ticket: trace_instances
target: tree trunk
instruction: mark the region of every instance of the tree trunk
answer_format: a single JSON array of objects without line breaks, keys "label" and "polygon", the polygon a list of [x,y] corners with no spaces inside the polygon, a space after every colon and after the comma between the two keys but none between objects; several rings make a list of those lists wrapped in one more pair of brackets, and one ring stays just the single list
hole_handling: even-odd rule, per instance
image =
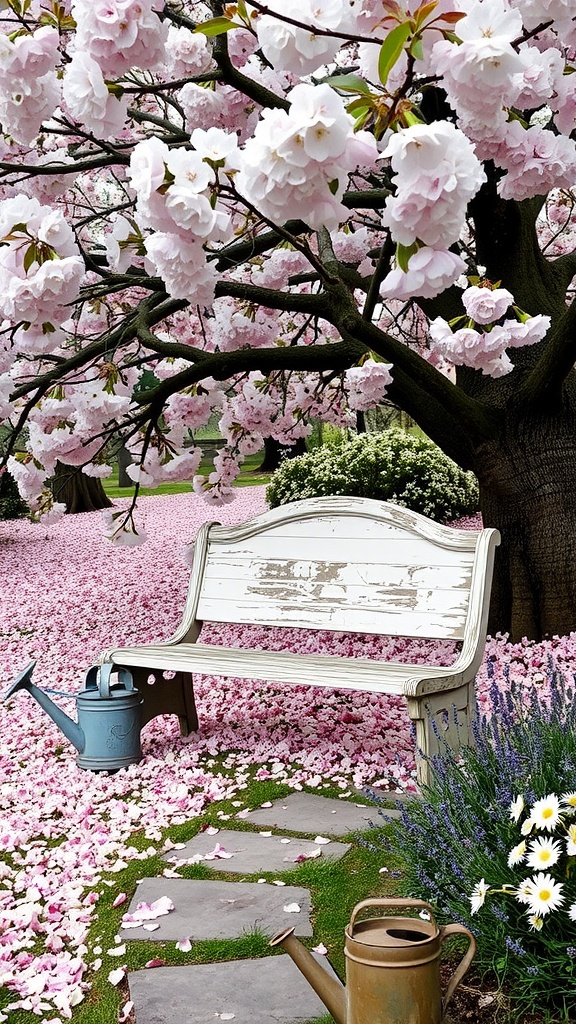
[{"label": "tree trunk", "polygon": [[264,439],[264,458],[260,466],[254,471],[258,473],[265,472],[274,472],[285,458],[292,458],[306,453],[307,450],[305,440],[302,438],[298,439],[293,445],[283,445],[275,439],[269,437]]},{"label": "tree trunk", "polygon": [[489,627],[491,632],[509,632],[512,640],[567,634],[576,629],[576,429],[575,403],[552,414],[508,415],[504,434],[477,451],[475,468],[480,484],[481,508],[485,526],[497,527],[502,535],[502,546],[497,550]]},{"label": "tree trunk", "polygon": [[76,468],[57,462],[54,476],[51,483],[51,487],[55,501],[65,503],[67,515],[98,510],[112,506],[113,504],[106,494],[99,478],[89,477]]}]

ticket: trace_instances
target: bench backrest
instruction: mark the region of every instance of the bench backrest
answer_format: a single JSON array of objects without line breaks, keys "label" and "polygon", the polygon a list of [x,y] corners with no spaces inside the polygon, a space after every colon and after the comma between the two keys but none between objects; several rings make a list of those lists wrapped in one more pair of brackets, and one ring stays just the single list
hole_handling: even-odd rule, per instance
[{"label": "bench backrest", "polygon": [[200,530],[195,547],[193,571],[183,627],[195,620],[300,627],[412,637],[465,639],[474,644],[473,633],[484,644],[494,549],[500,538],[496,530],[470,531],[445,527],[392,503],[349,497],[324,497],[295,502],[267,512],[233,528],[208,523]]}]

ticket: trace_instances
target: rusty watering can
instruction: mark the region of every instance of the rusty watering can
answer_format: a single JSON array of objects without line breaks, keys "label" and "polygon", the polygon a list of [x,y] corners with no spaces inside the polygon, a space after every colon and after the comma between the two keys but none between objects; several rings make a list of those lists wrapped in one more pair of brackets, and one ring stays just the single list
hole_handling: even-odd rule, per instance
[{"label": "rusty watering can", "polygon": [[[44,691],[31,682],[31,675],[36,663],[32,662],[14,681],[4,696],[4,701],[20,690],[26,690],[41,706],[78,750],[77,764],[80,768],[95,771],[112,771],[139,762],[142,758],[140,743],[140,716],[143,699],[134,687],[131,673],[126,669],[109,664],[92,666],[86,674],[85,689],[76,695],[78,719],[77,724],[56,705]],[[111,685],[110,677],[113,672],[117,674],[118,683]]]},{"label": "rusty watering can", "polygon": [[[269,945],[283,947],[303,973],[338,1024],[440,1024],[449,1000],[471,964],[476,948],[474,937],[468,929],[458,923],[437,927],[432,907],[421,899],[365,899],[355,907],[345,933],[346,987],[323,968],[293,934],[294,928],[287,928],[274,936]],[[463,933],[469,940],[467,952],[452,976],[443,995],[441,988],[439,966],[441,947],[447,937]],[[363,910],[375,907],[389,910],[407,908],[426,911],[426,919],[400,916],[372,917],[359,921],[358,917]]]}]

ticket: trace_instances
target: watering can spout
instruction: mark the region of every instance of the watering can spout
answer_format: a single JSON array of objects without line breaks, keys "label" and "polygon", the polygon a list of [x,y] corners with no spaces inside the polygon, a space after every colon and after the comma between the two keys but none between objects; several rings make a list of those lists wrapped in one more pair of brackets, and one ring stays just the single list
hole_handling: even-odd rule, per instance
[{"label": "watering can spout", "polygon": [[21,690],[26,690],[38,703],[52,719],[77,750],[82,754],[85,744],[85,735],[81,727],[60,709],[47,695],[44,691],[31,682],[31,678],[36,662],[32,662],[13,682],[4,696],[4,701],[8,700],[13,694]]},{"label": "watering can spout", "polygon": [[346,991],[344,985],[337,979],[331,975],[317,962],[309,951],[294,936],[294,928],[290,927],[276,934],[270,942],[270,946],[274,947],[281,945],[290,956],[324,1004],[337,1024],[346,1024],[347,1019],[346,1002]]}]

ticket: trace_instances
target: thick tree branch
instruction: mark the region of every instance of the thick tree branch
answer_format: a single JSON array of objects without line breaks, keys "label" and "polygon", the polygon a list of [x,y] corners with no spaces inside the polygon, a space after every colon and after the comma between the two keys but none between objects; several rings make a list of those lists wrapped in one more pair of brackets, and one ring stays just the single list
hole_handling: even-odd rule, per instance
[{"label": "thick tree branch", "polygon": [[545,405],[559,402],[562,385],[573,369],[576,362],[576,298],[560,318],[552,325],[542,347],[541,355],[518,389],[516,395],[516,400],[521,404],[531,405],[538,404]]},{"label": "thick tree branch", "polygon": [[119,327],[111,331],[107,331],[83,348],[78,350],[51,369],[18,386],[10,396],[10,400],[14,401],[27,395],[37,392],[42,395],[50,388],[72,372],[89,365],[92,360],[108,353],[112,356],[118,347],[135,339],[140,324],[146,324],[151,327],[159,323],[171,315],[187,307],[188,303],[184,300],[171,299],[164,296],[147,296]]},{"label": "thick tree branch", "polygon": [[220,280],[216,285],[216,297],[231,297],[266,307],[295,313],[299,312],[318,316],[329,320],[329,303],[325,294],[307,294],[283,292],[234,281]]},{"label": "thick tree branch", "polygon": [[551,265],[561,288],[567,290],[572,280],[576,274],[576,251],[572,251],[564,254],[551,261]]},{"label": "thick tree branch", "polygon": [[398,399],[404,400],[404,393],[410,396],[410,403],[413,408],[418,397],[423,408],[431,395],[436,406],[446,413],[467,432],[472,443],[477,445],[495,433],[495,411],[487,405],[465,395],[449,380],[416,352],[363,318],[343,283],[326,289],[330,300],[328,320],[338,329],[343,337],[356,340],[394,364],[396,371]]},{"label": "thick tree branch", "polygon": [[215,37],[213,55],[222,73],[224,79],[227,83],[251,99],[260,106],[270,108],[277,108],[289,110],[290,105],[288,100],[262,85],[250,79],[237,69],[232,63],[229,56],[226,35]]},{"label": "thick tree branch", "polygon": [[365,351],[365,345],[351,338],[340,342],[328,345],[262,348],[246,348],[224,353],[202,353],[202,358],[196,364],[136,396],[139,405],[146,407],[149,417],[157,417],[171,395],[208,377],[223,380],[242,374],[255,371],[265,374],[276,371],[331,372],[341,372],[355,364]]}]

